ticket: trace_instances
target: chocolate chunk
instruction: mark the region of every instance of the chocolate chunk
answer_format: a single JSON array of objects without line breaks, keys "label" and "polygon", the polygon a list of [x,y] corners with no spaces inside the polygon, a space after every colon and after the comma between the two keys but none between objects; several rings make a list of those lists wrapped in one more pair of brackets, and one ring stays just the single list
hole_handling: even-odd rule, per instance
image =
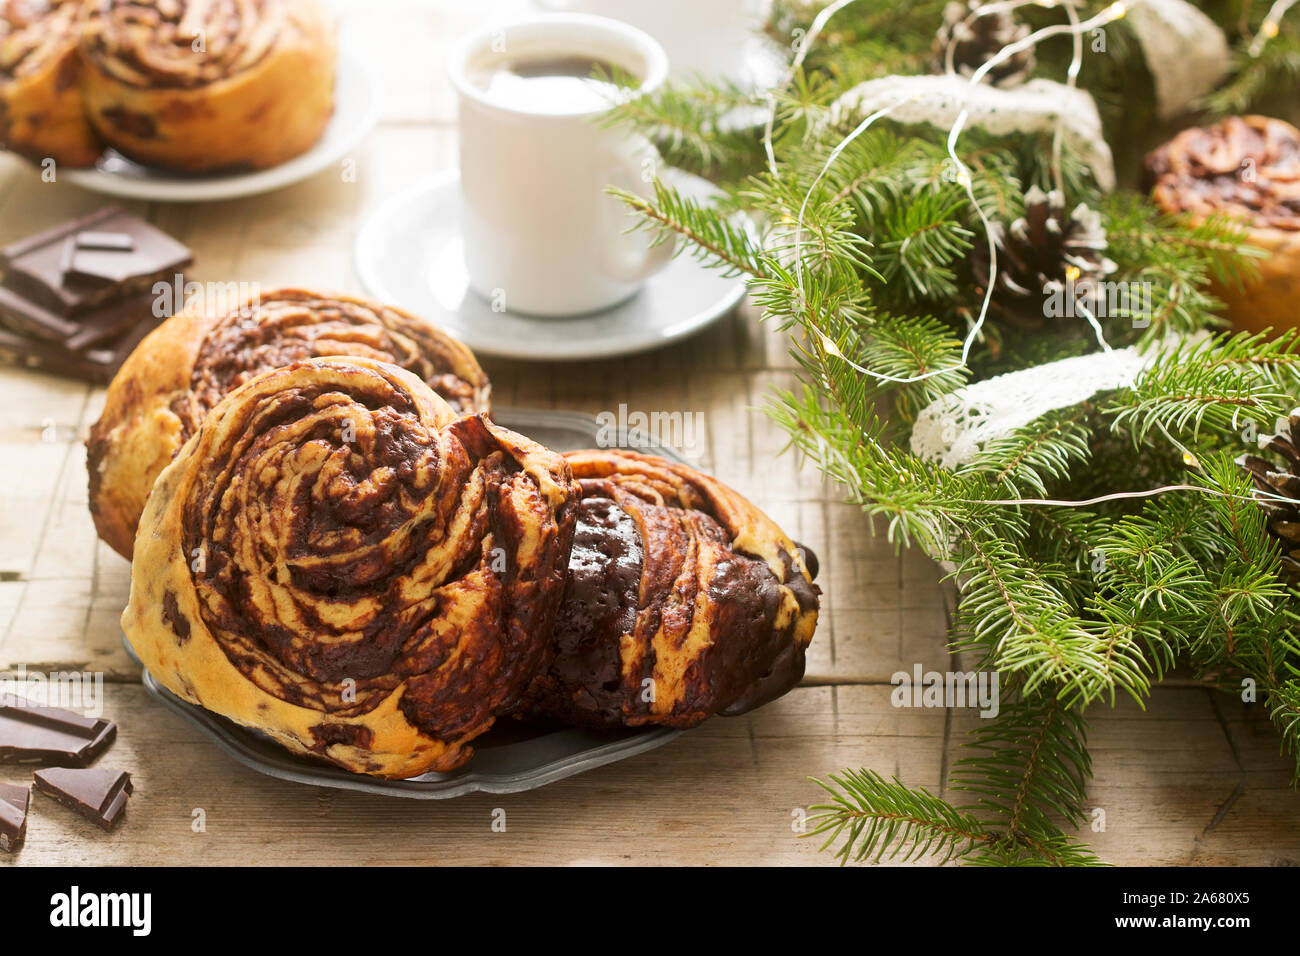
[{"label": "chocolate chunk", "polygon": [[126,300],[97,314],[64,343],[28,338],[0,327],[0,359],[26,367],[37,368],[98,384],[107,384],[141,340],[163,320],[153,314],[151,296],[146,294],[145,298]]},{"label": "chocolate chunk", "polygon": [[59,766],[84,767],[106,749],[116,736],[116,724],[106,719],[85,717],[64,709],[40,706],[10,698],[10,702],[0,705],[0,762],[21,763],[39,763]]},{"label": "chocolate chunk", "polygon": [[0,317],[7,326],[25,334],[41,339],[54,340],[65,340],[77,333],[80,328],[76,322],[56,314],[24,298],[8,288],[0,285]]},{"label": "chocolate chunk", "polygon": [[76,253],[77,247],[77,243],[75,237],[70,237],[63,242],[60,257],[60,275],[66,278],[67,274],[71,271],[73,259]]},{"label": "chocolate chunk", "polygon": [[112,830],[124,816],[127,800],[133,789],[129,773],[105,768],[83,769],[55,768],[35,771],[35,788],[60,803],[77,811],[106,830]]},{"label": "chocolate chunk", "polygon": [[15,853],[24,843],[30,794],[29,788],[0,782],[0,851]]},{"label": "chocolate chunk", "polygon": [[131,234],[120,232],[106,232],[82,231],[75,236],[75,247],[81,249],[95,249],[104,250],[127,251],[134,249],[135,244]]},{"label": "chocolate chunk", "polygon": [[118,342],[124,335],[142,327],[147,331],[167,316],[154,316],[155,295],[150,291],[146,291],[104,306],[78,317],[78,329],[64,341],[64,346],[73,351],[82,351],[107,343]]},{"label": "chocolate chunk", "polygon": [[110,379],[117,371],[147,334],[153,330],[162,320],[149,313],[129,329],[128,333],[117,340],[102,347],[88,350],[83,354],[104,366]]},{"label": "chocolate chunk", "polygon": [[0,359],[26,367],[40,369],[54,373],[95,383],[107,384],[113,375],[103,363],[78,352],[74,352],[57,343],[30,340],[0,328]]},{"label": "chocolate chunk", "polygon": [[[108,207],[96,213],[12,243],[0,251],[0,264],[6,269],[5,285],[31,302],[64,317],[81,313],[105,302],[151,288],[156,280],[169,277],[192,259],[189,249],[142,219],[115,207]],[[124,235],[131,243],[130,248],[74,248],[71,260],[64,269],[65,248],[70,241],[76,247],[78,236],[88,233]]]}]

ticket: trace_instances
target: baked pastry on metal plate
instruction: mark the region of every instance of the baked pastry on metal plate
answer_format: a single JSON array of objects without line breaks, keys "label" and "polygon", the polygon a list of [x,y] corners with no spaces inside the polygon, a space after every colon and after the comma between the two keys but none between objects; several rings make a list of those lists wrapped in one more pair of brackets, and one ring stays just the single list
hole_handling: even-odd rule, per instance
[{"label": "baked pastry on metal plate", "polygon": [[354,772],[396,778],[452,769],[471,757],[471,741],[514,706],[544,659],[571,545],[577,488],[562,457],[479,416],[458,416],[419,379],[394,365],[364,359],[326,358],[300,362],[256,377],[221,400],[161,475],[146,508],[135,545],[130,601],[121,626],[148,671],[174,694],[243,725],[261,730],[293,752],[322,758]]},{"label": "baked pastry on metal plate", "polygon": [[15,151],[38,163],[50,157],[59,165],[84,166],[92,165],[105,148],[85,116],[81,84],[82,65],[79,49],[84,7],[81,0],[0,0],[0,146]]},{"label": "baked pastry on metal plate", "polygon": [[102,415],[91,429],[88,444],[89,503],[100,538],[129,559],[138,522],[154,480],[211,409],[228,392],[261,373],[306,358],[329,355],[359,356],[390,362],[416,374],[461,413],[487,410],[490,383],[469,349],[422,318],[367,299],[288,288],[257,294],[226,313],[196,305],[170,318],[141,342],[111,382]]},{"label": "baked pastry on metal plate", "polygon": [[84,106],[90,121],[108,143],[128,157],[150,165],[194,173],[240,168],[259,169],[277,165],[309,150],[320,139],[333,113],[336,52],[334,17],[316,0],[88,0],[89,17],[82,37]]},{"label": "baked pastry on metal plate", "polygon": [[819,594],[801,550],[776,524],[731,488],[689,467],[634,452],[595,450],[564,455],[582,490],[564,600],[555,621],[553,664],[534,681],[523,712],[543,713],[570,723],[596,728],[651,724],[690,728],[713,714],[740,714],[784,694],[804,676],[805,650],[816,628]]},{"label": "baked pastry on metal plate", "polygon": [[1148,173],[1154,182],[1153,203],[1169,214],[1187,213],[1196,223],[1217,215],[1235,219],[1247,229],[1247,241],[1269,253],[1259,264],[1259,274],[1235,287],[1214,283],[1213,292],[1227,304],[1229,317],[1241,329],[1258,332],[1268,327],[1280,331],[1300,325],[1300,130],[1285,121],[1252,115],[1228,118],[1209,127],[1187,129],[1147,157]]}]

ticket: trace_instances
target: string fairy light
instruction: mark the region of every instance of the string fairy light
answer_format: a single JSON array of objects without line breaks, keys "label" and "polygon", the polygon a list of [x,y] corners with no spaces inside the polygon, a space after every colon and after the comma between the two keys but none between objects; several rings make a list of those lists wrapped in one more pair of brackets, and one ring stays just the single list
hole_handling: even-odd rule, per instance
[{"label": "string fairy light", "polygon": [[1293,500],[1278,494],[1257,489],[1250,495],[1240,495],[1200,485],[1182,484],[1173,484],[1140,491],[1118,492],[1080,500],[1036,498],[984,499],[952,499],[965,504],[999,506],[1018,506],[1085,507],[1120,500],[1149,498],[1172,492],[1189,491],[1198,492],[1212,497],[1255,502],[1262,500],[1276,500],[1293,504]]},{"label": "string fairy light", "polygon": [[[947,135],[946,148],[956,181],[963,189],[984,230],[989,258],[989,277],[978,314],[971,324],[963,341],[960,358],[955,364],[912,376],[895,376],[862,366],[843,354],[834,341],[815,325],[811,328],[825,350],[863,375],[895,384],[911,384],[967,367],[970,354],[984,326],[990,308],[998,264],[993,224],[978,201],[970,172],[957,153],[957,144],[969,118],[969,106],[963,106]],[[993,11],[1031,5],[1049,8],[1066,7],[1070,21],[1045,27],[1001,48],[972,73],[968,84],[973,87],[983,81],[989,72],[1012,57],[1051,37],[1070,34],[1075,40],[1068,80],[1075,82],[1082,63],[1082,35],[1124,17],[1126,10],[1124,2],[1114,2],[1089,20],[1080,22],[1071,4],[1060,0],[1006,0],[977,7],[971,14],[974,19]],[[810,48],[833,15],[857,0],[837,0],[820,11],[801,40],[793,59],[780,84],[767,92],[768,110],[762,142],[772,176],[779,174],[773,142],[778,90],[786,88],[802,65]],[[803,294],[802,241],[806,209],[817,188],[844,150],[881,118],[918,97],[913,94],[867,116],[832,150],[803,198],[795,225],[793,248],[796,288]],[[1085,306],[1083,312],[1104,351],[1111,350],[1095,317]],[[1057,116],[1055,139],[1063,137],[1064,115]],[[1054,172],[1059,177],[1059,149],[1054,139]]]},{"label": "string fairy light", "polygon": [[1267,13],[1264,20],[1248,48],[1248,53],[1252,58],[1259,56],[1267,42],[1278,35],[1282,18],[1295,4],[1298,0],[1276,0]]}]

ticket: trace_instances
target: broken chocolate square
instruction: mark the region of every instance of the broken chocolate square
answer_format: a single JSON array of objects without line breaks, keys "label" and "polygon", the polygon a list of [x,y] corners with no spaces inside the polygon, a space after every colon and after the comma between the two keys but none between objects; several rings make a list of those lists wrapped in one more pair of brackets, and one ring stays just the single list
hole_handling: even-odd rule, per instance
[{"label": "broken chocolate square", "polygon": [[0,782],[0,851],[14,853],[20,848],[25,838],[30,791],[27,787]]},{"label": "broken chocolate square", "polygon": [[38,771],[34,774],[36,790],[77,811],[106,830],[112,830],[124,816],[128,797],[133,791],[130,774],[124,771],[97,768],[91,769],[52,768]]},{"label": "broken chocolate square", "polygon": [[[177,270],[191,261],[191,253],[185,246],[141,218],[112,206],[93,214],[18,241],[0,250],[0,264],[5,268],[5,284],[31,302],[62,316],[71,316],[110,300],[151,288],[157,279],[170,279]],[[115,234],[114,247],[106,248],[102,242],[84,247],[77,238],[87,234]]]},{"label": "broken chocolate square", "polygon": [[51,764],[61,766],[84,767],[104,751],[115,738],[116,724],[104,718],[90,718],[59,708],[36,705],[10,697],[0,704],[0,762]]}]

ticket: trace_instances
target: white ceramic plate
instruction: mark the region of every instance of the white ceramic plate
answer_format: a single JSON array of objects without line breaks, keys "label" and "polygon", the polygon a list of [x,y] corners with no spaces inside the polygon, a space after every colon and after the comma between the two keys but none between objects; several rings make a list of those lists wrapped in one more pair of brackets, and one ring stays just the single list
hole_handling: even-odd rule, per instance
[{"label": "white ceramic plate", "polygon": [[[702,329],[730,311],[745,294],[744,282],[703,266],[682,253],[625,302],[601,312],[567,318],[543,318],[508,312],[494,312],[489,303],[468,287],[459,228],[460,200],[458,172],[452,171],[423,182],[385,201],[365,220],[355,243],[355,263],[361,281],[374,298],[397,305],[434,322],[479,353],[508,358],[546,361],[602,358],[634,353],[664,346]],[[704,179],[672,170],[664,177],[685,193],[704,199],[717,190]]]},{"label": "white ceramic plate", "polygon": [[62,172],[60,177],[86,189],[124,198],[183,202],[200,202],[237,198],[266,192],[298,182],[339,162],[363,140],[378,121],[381,100],[378,81],[372,69],[357,55],[342,48],[338,56],[334,113],[322,137],[311,150],[275,167],[246,173],[206,175],[190,175],[151,168],[130,160],[113,150],[108,150],[93,168]]}]

